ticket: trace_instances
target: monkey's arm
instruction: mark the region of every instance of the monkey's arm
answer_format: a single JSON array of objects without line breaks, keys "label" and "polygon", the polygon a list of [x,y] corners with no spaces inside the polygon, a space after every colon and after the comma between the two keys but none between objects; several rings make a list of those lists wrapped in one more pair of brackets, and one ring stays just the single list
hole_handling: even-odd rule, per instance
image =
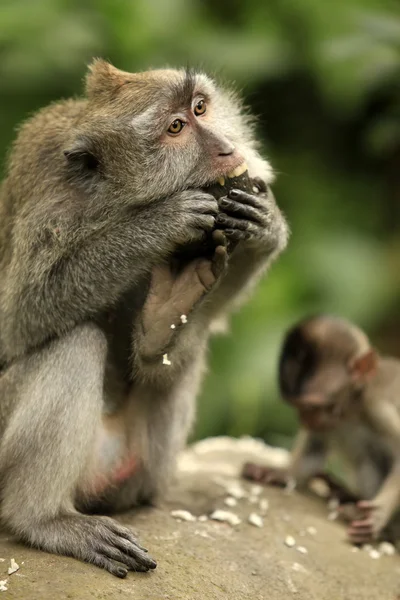
[{"label": "monkey's arm", "polygon": [[291,480],[295,480],[296,484],[301,487],[306,485],[311,478],[322,472],[325,462],[327,449],[324,441],[305,429],[301,429],[297,435],[294,444],[291,454],[289,464],[286,469],[276,469],[248,463],[244,466],[243,475],[245,478],[255,480],[264,483],[283,486],[287,485]]},{"label": "monkey's arm", "polygon": [[395,405],[391,402],[374,399],[367,402],[366,409],[369,417],[379,431],[383,434],[391,449],[393,456],[393,463],[390,471],[374,498],[370,500],[363,500],[358,503],[359,515],[351,524],[349,531],[349,537],[352,542],[359,543],[378,538],[400,505],[400,415]]},{"label": "monkey's arm", "polygon": [[0,333],[7,360],[11,360],[57,335],[63,334],[79,323],[90,319],[114,305],[124,291],[132,287],[143,273],[149,273],[152,267],[166,259],[176,246],[201,237],[213,228],[218,205],[213,197],[203,192],[188,191],[149,205],[117,212],[114,216],[111,207],[105,217],[79,218],[69,214],[54,215],[49,209],[44,216],[33,211],[17,221],[13,233],[14,244],[10,261],[2,274],[0,305]]}]

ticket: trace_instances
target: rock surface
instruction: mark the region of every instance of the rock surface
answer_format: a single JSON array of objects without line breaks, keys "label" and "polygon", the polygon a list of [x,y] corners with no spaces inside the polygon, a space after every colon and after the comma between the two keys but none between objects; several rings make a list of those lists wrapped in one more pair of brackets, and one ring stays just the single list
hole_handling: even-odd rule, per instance
[{"label": "rock surface", "polygon": [[[400,559],[398,555],[372,559],[365,550],[354,552],[346,542],[343,525],[327,520],[328,510],[323,501],[293,493],[289,495],[278,489],[255,487],[237,478],[238,469],[244,460],[257,458],[274,465],[282,464],[288,459],[285,451],[275,451],[254,440],[232,440],[226,437],[199,443],[183,454],[180,460],[177,480],[164,506],[121,516],[120,520],[139,531],[141,540],[158,560],[158,568],[150,574],[129,574],[125,580],[120,580],[94,567],[69,558],[51,555],[26,548],[4,534],[0,540],[0,580],[6,580],[7,591],[0,591],[5,598],[33,600],[116,600],[122,598],[144,600],[220,600],[285,600],[292,597],[297,600],[398,600],[400,596]],[[182,508],[197,516],[219,509],[236,514],[242,520],[239,525],[213,521],[179,521],[171,516],[170,511]],[[247,519],[253,512],[262,517],[263,527],[251,525]],[[19,570],[11,575],[6,575],[12,557],[20,565]],[[228,494],[237,500],[236,506],[227,506],[224,501]],[[290,547],[284,543],[288,536],[295,538],[295,545]]]}]

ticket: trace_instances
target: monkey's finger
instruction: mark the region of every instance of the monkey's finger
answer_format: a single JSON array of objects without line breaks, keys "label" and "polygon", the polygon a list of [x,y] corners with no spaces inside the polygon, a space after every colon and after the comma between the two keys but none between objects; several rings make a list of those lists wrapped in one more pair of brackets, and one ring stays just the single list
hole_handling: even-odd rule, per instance
[{"label": "monkey's finger", "polygon": [[264,200],[258,196],[252,194],[248,194],[248,193],[235,188],[228,191],[228,198],[242,204],[244,204],[257,209],[262,210],[266,210],[265,195]]},{"label": "monkey's finger", "polygon": [[143,564],[138,558],[137,556],[132,556],[120,550],[119,548],[112,545],[105,545],[99,549],[104,556],[113,560],[117,561],[122,564],[128,567],[129,570],[142,572],[147,571],[156,567]]},{"label": "monkey's finger", "polygon": [[212,200],[201,200],[195,203],[197,204],[191,206],[191,209],[195,212],[214,215],[218,214],[219,209],[217,201],[211,196]]},{"label": "monkey's finger", "polygon": [[107,519],[107,524],[110,530],[118,536],[127,540],[144,552],[148,552],[148,550],[141,545],[138,540],[134,533],[129,529],[110,518],[104,516],[104,519]]},{"label": "monkey's finger", "polygon": [[226,229],[225,232],[226,235],[229,240],[237,241],[246,240],[250,239],[251,235],[249,232],[242,231],[234,229]]},{"label": "monkey's finger", "polygon": [[268,210],[266,207],[260,208],[255,208],[239,202],[233,201],[226,199],[222,199],[220,202],[220,207],[224,212],[228,213],[232,213],[234,217],[239,218],[245,219],[261,225],[266,226],[268,222]]},{"label": "monkey's finger", "polygon": [[193,217],[192,227],[197,230],[207,231],[212,231],[215,226],[215,220],[214,216],[209,215],[205,214],[198,214]]},{"label": "monkey's finger", "polygon": [[212,269],[213,273],[216,278],[220,277],[223,274],[227,267],[228,259],[228,255],[227,250],[225,246],[216,246],[214,254],[212,261]]},{"label": "monkey's finger", "polygon": [[116,564],[114,561],[100,553],[96,552],[92,553],[87,557],[86,561],[106,570],[115,576],[119,578],[125,578],[128,573],[128,569],[124,566]]},{"label": "monkey's finger", "polygon": [[229,216],[224,213],[220,213],[216,218],[216,222],[217,226],[224,228],[231,229],[237,229],[243,231],[247,231],[250,227],[250,223],[246,220],[235,218]]},{"label": "monkey's finger", "polygon": [[378,509],[379,508],[378,505],[370,501],[366,500],[362,500],[358,502],[357,503],[357,507],[362,510],[367,511],[374,511]]},{"label": "monkey's finger", "polygon": [[227,242],[226,237],[223,231],[218,229],[215,229],[212,234],[212,238],[215,245],[215,247],[220,246],[226,246]]}]

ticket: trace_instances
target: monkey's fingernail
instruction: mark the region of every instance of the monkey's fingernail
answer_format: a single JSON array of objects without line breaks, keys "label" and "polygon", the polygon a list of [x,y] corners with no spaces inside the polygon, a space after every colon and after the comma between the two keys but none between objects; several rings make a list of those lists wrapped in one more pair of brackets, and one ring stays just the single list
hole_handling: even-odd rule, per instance
[{"label": "monkey's fingernail", "polygon": [[222,223],[226,222],[226,220],[227,220],[225,215],[221,214],[219,214],[216,219],[216,221]]},{"label": "monkey's fingernail", "polygon": [[229,191],[229,197],[234,198],[238,197],[240,193],[240,191],[235,189],[233,189]]},{"label": "monkey's fingernail", "polygon": [[221,201],[220,199],[220,206],[225,207],[226,207],[230,204],[229,203],[226,199],[222,199]]}]

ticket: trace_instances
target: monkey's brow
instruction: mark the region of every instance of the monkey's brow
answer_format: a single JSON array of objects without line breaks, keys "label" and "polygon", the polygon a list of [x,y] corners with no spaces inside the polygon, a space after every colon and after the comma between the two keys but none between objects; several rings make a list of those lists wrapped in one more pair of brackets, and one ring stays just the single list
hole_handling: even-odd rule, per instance
[{"label": "monkey's brow", "polygon": [[172,83],[172,103],[177,106],[189,106],[191,103],[195,89],[196,83],[196,72],[191,69],[185,69],[184,77],[183,81]]}]

